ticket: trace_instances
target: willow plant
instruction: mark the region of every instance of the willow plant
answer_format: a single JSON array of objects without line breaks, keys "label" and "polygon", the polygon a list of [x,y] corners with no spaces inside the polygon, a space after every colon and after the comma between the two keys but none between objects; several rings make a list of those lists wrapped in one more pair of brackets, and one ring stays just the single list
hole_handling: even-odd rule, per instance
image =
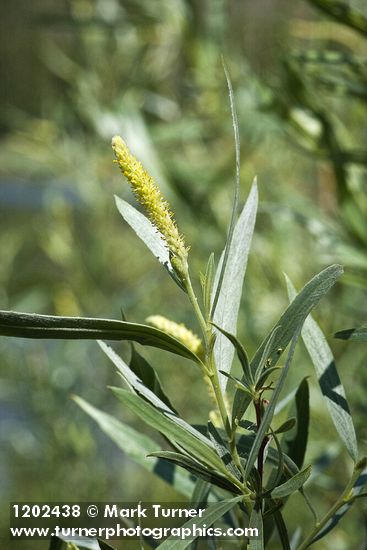
[{"label": "willow plant", "polygon": [[[359,456],[355,431],[345,393],[337,372],[332,352],[316,322],[310,316],[311,311],[342,275],[342,267],[336,264],[327,267],[310,280],[297,295],[290,279],[286,278],[290,303],[250,360],[243,345],[235,335],[243,282],[256,217],[258,194],[255,180],[244,207],[238,215],[240,168],[238,129],[231,84],[227,77],[236,145],[236,181],[233,208],[225,247],[216,268],[212,254],[200,279],[202,292],[198,297],[191,282],[189,248],[178,228],[172,212],[154,180],[133,155],[120,136],[112,139],[115,162],[130,185],[138,202],[143,206],[146,216],[116,196],[117,207],[123,217],[161,263],[190,302],[201,330],[200,337],[184,326],[159,315],[148,316],[146,325],[116,320],[48,316],[13,312],[0,312],[0,335],[36,338],[98,339],[100,346],[116,367],[127,385],[127,389],[113,387],[112,391],[123,404],[163,435],[171,450],[161,450],[158,444],[77,397],[76,401],[124,451],[140,464],[172,485],[183,498],[206,505],[206,510],[201,518],[195,518],[196,525],[211,525],[218,521],[236,526],[248,526],[258,530],[258,538],[236,540],[237,547],[259,550],[267,547],[275,536],[283,549],[295,548],[304,550],[329,533],[358,497],[364,496],[363,487],[367,476],[366,459]],[[310,412],[308,380],[304,377],[292,394],[295,414],[280,425],[273,418],[288,399],[279,401],[300,334],[310,355],[325,403],[336,429],[354,465],[352,474],[343,492],[324,516],[320,518],[304,486],[311,475],[311,465],[304,463],[307,445]],[[103,340],[126,340],[176,354],[193,363],[207,383],[216,408],[206,425],[193,427],[181,417],[162,387],[157,372],[133,346],[129,365]],[[305,533],[302,526],[286,526],[282,511],[294,493],[300,493],[304,500],[306,514],[313,518],[314,526]],[[179,541],[169,538],[160,543],[159,549],[183,549],[193,544],[194,537]],[[236,352],[242,369],[242,377],[235,377],[230,370]],[[279,363],[289,347],[285,362]],[[250,421],[253,411],[257,420]],[[210,549],[217,544],[211,539]]]}]

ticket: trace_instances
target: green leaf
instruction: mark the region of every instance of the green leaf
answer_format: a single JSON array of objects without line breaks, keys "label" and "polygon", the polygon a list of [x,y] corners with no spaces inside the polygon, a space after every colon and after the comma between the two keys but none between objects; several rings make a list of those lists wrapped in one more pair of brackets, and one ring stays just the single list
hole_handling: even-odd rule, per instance
[{"label": "green leaf", "polygon": [[214,451],[209,440],[207,445],[202,439],[194,436],[191,432],[168,417],[140,397],[124,389],[112,387],[112,390],[121,402],[140,417],[144,422],[163,434],[169,439],[174,441],[183,448],[190,454],[196,458],[199,458],[201,462],[223,473],[227,473],[221,461]]},{"label": "green leaf", "polygon": [[288,419],[277,428],[276,428],[274,432],[275,434],[279,434],[284,433],[292,429],[293,429],[297,422],[296,418],[292,417]]},{"label": "green leaf", "polygon": [[[253,446],[255,440],[255,436],[251,435],[242,435],[236,439],[237,447],[241,457],[247,458],[249,455]],[[282,456],[284,463],[284,470],[283,474],[288,479],[300,471],[297,466],[292,460],[289,456],[284,453],[283,452]],[[268,447],[267,452],[267,459],[273,466],[278,466],[279,462],[279,454],[277,450],[271,447]]]},{"label": "green leaf", "polygon": [[150,390],[162,401],[172,410],[177,414],[168,397],[164,391],[161,385],[159,377],[154,368],[147,362],[145,358],[140,355],[132,344],[132,352],[130,361],[129,366],[132,371],[138,376],[146,387]]},{"label": "green leaf", "polygon": [[270,487],[266,490],[266,495],[270,494],[274,488],[278,485],[284,474],[284,456],[278,439],[275,433],[271,430],[272,435],[277,448],[278,455],[278,459],[277,470],[270,477],[268,482]]},{"label": "green leaf", "polygon": [[178,468],[169,467],[169,465],[158,459],[147,460],[147,454],[160,451],[160,446],[149,437],[140,433],[134,429],[127,425],[122,423],[113,417],[99,410],[91,405],[81,398],[75,396],[73,400],[94,420],[95,420],[103,432],[112,439],[121,450],[132,460],[157,476],[169,484],[180,493],[186,497],[190,498],[194,487],[194,483],[189,475],[184,471]]},{"label": "green leaf", "polygon": [[260,376],[256,384],[256,389],[261,389],[271,374],[274,374],[276,371],[281,370],[281,367],[276,366],[274,367],[270,367],[264,370]]},{"label": "green leaf", "polygon": [[115,200],[117,208],[124,219],[130,226],[134,230],[137,235],[159,261],[167,268],[172,269],[169,256],[169,249],[163,237],[152,223],[147,219],[145,215],[140,212],[134,207],[116,195]]},{"label": "green leaf", "polygon": [[249,387],[236,377],[229,373],[219,370],[220,374],[221,373],[227,378],[233,381],[235,385],[235,387],[239,389],[244,392],[248,393],[251,399],[252,399],[253,395],[252,391],[249,388]]},{"label": "green leaf", "polygon": [[235,229],[235,225],[238,212],[238,205],[240,186],[240,138],[237,114],[235,106],[234,95],[229,73],[225,64],[224,59],[222,59],[223,69],[225,74],[228,90],[234,135],[236,167],[236,173],[232,209],[226,245],[221,258],[221,263],[218,267],[216,278],[217,280],[214,288],[215,293],[211,310],[210,318],[213,318],[215,313],[221,291],[230,250],[232,244],[233,234]]},{"label": "green leaf", "polygon": [[[261,359],[257,367],[255,374],[255,379],[257,387],[261,387],[261,381],[263,377],[263,372],[264,370],[268,371],[272,364],[267,364],[268,361],[271,362],[271,358],[270,357],[275,336],[280,329],[280,326],[276,326],[269,335],[265,346],[263,352]],[[274,368],[276,367],[271,367]]]},{"label": "green leaf", "polygon": [[[237,337],[223,329],[219,326],[214,323],[211,324],[218,330],[231,342],[235,349],[237,353],[238,358],[242,367],[244,380],[246,380],[246,385],[250,387],[253,383],[253,379],[252,374],[250,370],[249,362],[247,354],[243,346]],[[220,368],[219,372],[226,376],[227,373]]]},{"label": "green leaf", "polygon": [[119,372],[130,388],[150,403],[177,424],[187,431],[191,432],[194,436],[202,440],[204,444],[210,444],[208,438],[203,435],[177,415],[171,408],[149,389],[148,389],[136,375],[127,365],[120,356],[118,356],[114,350],[103,342],[97,342],[103,351],[115,365]]},{"label": "green leaf", "polygon": [[292,494],[301,488],[310,476],[312,469],[311,464],[284,483],[280,485],[273,490],[271,494],[272,498],[276,499],[277,498],[282,498]]},{"label": "green leaf", "polygon": [[299,330],[293,338],[286,362],[279,379],[277,385],[272,393],[269,403],[265,410],[265,412],[260,425],[258,429],[249,455],[247,461],[245,471],[245,479],[247,480],[255,463],[259,451],[263,441],[263,439],[270,426],[277,400],[283,387],[292,361],[299,334]]},{"label": "green leaf", "polygon": [[282,545],[282,549],[285,550],[291,550],[288,533],[287,530],[282,514],[280,510],[276,510],[274,513],[274,517],[280,540]]},{"label": "green leaf", "polygon": [[362,326],[362,327],[343,330],[336,333],[334,335],[335,338],[344,340],[357,341],[363,342],[367,341],[367,328],[366,326]]},{"label": "green leaf", "polygon": [[211,302],[212,296],[212,292],[214,280],[215,263],[214,260],[214,253],[211,253],[207,265],[205,275],[203,279],[202,289],[203,291],[203,299],[204,309],[206,313],[206,317],[209,318],[210,314]]},{"label": "green leaf", "polygon": [[211,488],[209,483],[201,479],[198,479],[195,485],[194,491],[193,491],[190,502],[190,506],[197,508],[206,506],[208,499],[209,493]]},{"label": "green leaf", "polygon": [[170,275],[178,285],[182,288],[182,284],[178,278],[171,264],[168,247],[162,235],[152,223],[141,213],[131,205],[122,199],[115,195],[115,200],[117,208],[121,215],[134,231],[136,234],[149,249],[158,260],[167,270]]},{"label": "green leaf", "polygon": [[[358,452],[356,436],[352,418],[344,389],[336,369],[335,361],[331,350],[323,333],[316,322],[310,316],[305,322],[302,331],[302,337],[315,369],[321,390],[326,402],[327,407],[335,427],[353,460],[356,462],[358,458]],[[289,278],[286,276],[289,297],[291,301],[295,297],[296,292]]]},{"label": "green leaf", "polygon": [[195,460],[188,456],[183,454],[169,451],[158,451],[149,454],[148,457],[156,457],[174,464],[193,474],[197,477],[213,485],[215,485],[230,492],[237,494],[241,494],[241,490],[223,476],[218,474],[207,468]]},{"label": "green leaf", "polygon": [[183,344],[179,341],[160,330],[146,325],[115,320],[105,319],[53,316],[5,311],[0,311],[0,335],[25,338],[72,339],[81,339],[128,340],[165,350],[190,359],[200,364],[199,358]]},{"label": "green leaf", "polygon": [[[271,365],[275,366],[279,359],[283,350],[287,347],[293,336],[303,324],[310,311],[317,305],[320,300],[330,289],[343,272],[342,266],[337,265],[332,265],[322,271],[309,281],[295,299],[288,307],[274,328],[280,325],[280,328],[275,335],[268,358],[271,360]],[[244,407],[246,404],[242,392],[237,391],[235,395],[233,407],[233,417],[241,420],[244,413]],[[257,351],[251,363],[252,372],[256,373],[263,356],[268,341],[274,329],[272,329]]]},{"label": "green leaf", "polygon": [[300,384],[295,395],[296,415],[297,415],[296,430],[295,434],[291,439],[285,438],[286,452],[299,468],[301,468],[303,464],[307,446],[310,414],[309,405],[309,388],[307,378],[304,378]]},{"label": "green leaf", "polygon": [[221,436],[221,435],[214,425],[209,420],[208,425],[208,433],[215,450],[222,461],[230,473],[231,474],[238,479],[240,479],[241,475],[237,467],[233,461],[228,449]]},{"label": "green leaf", "polygon": [[[252,402],[254,397],[247,392],[245,393],[238,385],[235,395],[235,399],[232,406],[232,425],[234,430],[238,424]],[[241,406],[241,417],[239,417],[239,406]],[[239,397],[240,391],[243,395]]]},{"label": "green leaf", "polygon": [[[192,518],[181,527],[191,528],[194,524],[199,529],[204,526],[209,527],[222,517],[238,503],[243,499],[242,495],[229,500],[225,500],[211,505],[206,509],[201,518],[197,517]],[[157,550],[184,550],[196,539],[198,535],[192,535],[184,540],[180,540],[172,537],[167,538],[163,543],[159,545]]]},{"label": "green leaf", "polygon": [[263,520],[261,510],[258,509],[257,506],[254,506],[250,517],[249,526],[250,529],[257,529],[258,535],[256,538],[252,537],[249,540],[249,550],[264,550],[264,541],[263,524]]},{"label": "green leaf", "polygon": [[[224,273],[223,280],[216,310],[212,320],[225,331],[236,335],[238,313],[241,299],[243,283],[255,222],[258,200],[257,186],[255,181],[252,187],[249,196],[237,222],[234,230],[232,242],[229,249],[228,260]],[[223,334],[218,333],[214,348],[215,357],[217,368],[228,373],[231,368],[234,352],[233,346]],[[226,385],[226,379],[222,374],[220,378],[222,390],[224,390]],[[218,289],[218,271],[221,267],[221,262],[218,267],[214,287]]]}]

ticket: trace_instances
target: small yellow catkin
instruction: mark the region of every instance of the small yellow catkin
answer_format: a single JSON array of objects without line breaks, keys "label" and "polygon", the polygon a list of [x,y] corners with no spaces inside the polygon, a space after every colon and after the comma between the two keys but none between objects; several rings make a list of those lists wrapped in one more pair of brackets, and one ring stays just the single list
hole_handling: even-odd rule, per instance
[{"label": "small yellow catkin", "polygon": [[172,255],[180,260],[185,265],[188,253],[188,249],[185,245],[183,237],[180,235],[168,203],[163,197],[159,189],[154,180],[144,168],[140,162],[132,155],[126,144],[120,136],[115,136],[112,140],[112,147],[115,154],[117,164],[123,174],[129,182],[134,193],[137,199],[144,207],[150,220],[162,235],[165,240]]},{"label": "small yellow catkin", "polygon": [[179,324],[166,318],[166,317],[159,315],[152,315],[147,318],[146,322],[152,326],[159,329],[180,341],[190,350],[197,355],[200,355],[203,350],[202,342],[200,338],[196,335],[183,324]]}]

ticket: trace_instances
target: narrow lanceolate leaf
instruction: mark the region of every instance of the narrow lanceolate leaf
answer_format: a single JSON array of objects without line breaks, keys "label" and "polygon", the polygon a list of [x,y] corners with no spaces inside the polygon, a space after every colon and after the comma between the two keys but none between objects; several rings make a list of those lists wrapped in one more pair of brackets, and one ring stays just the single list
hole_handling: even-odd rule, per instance
[{"label": "narrow lanceolate leaf", "polygon": [[[302,337],[315,369],[319,384],[334,425],[353,460],[357,462],[358,454],[357,443],[355,431],[351,415],[344,388],[340,380],[336,367],[334,357],[323,333],[311,316],[305,322],[302,331]],[[287,278],[288,291],[290,300],[294,298],[296,292],[289,278]]]},{"label": "narrow lanceolate leaf", "polygon": [[[268,359],[272,367],[277,363],[283,351],[287,347],[293,336],[303,324],[310,311],[317,305],[320,300],[330,289],[343,272],[343,268],[339,265],[332,265],[322,271],[310,280],[290,305],[276,324],[274,328],[280,326],[273,339]],[[258,367],[262,360],[265,348],[274,330],[273,328],[262,343],[251,362],[252,373],[256,373]],[[233,417],[241,421],[244,411],[244,399],[243,392],[237,391],[235,395],[233,410]]]},{"label": "narrow lanceolate leaf", "polygon": [[203,528],[203,526],[209,527],[217,521],[242,500],[242,496],[216,503],[209,506],[202,515],[202,517],[195,517],[191,519],[182,526],[182,528],[192,528],[195,524],[197,534],[190,536],[184,540],[180,540],[172,537],[167,538],[163,543],[158,546],[157,550],[185,550],[199,535],[199,529]]},{"label": "narrow lanceolate leaf", "polygon": [[241,475],[238,469],[234,463],[232,458],[226,445],[219,432],[209,420],[208,425],[208,433],[215,450],[225,465],[228,470],[232,475],[238,479],[240,479]]},{"label": "narrow lanceolate leaf", "polygon": [[[247,385],[252,385],[253,381],[252,375],[250,369],[248,357],[246,352],[243,346],[236,336],[226,331],[214,323],[212,323],[214,327],[218,330],[231,342],[235,349],[241,365],[242,366],[243,374],[244,378],[246,379]],[[225,375],[221,368],[219,372]]]},{"label": "narrow lanceolate leaf", "polygon": [[257,536],[249,538],[249,550],[264,550],[264,541],[263,526],[263,522],[261,510],[254,506],[250,518],[249,524],[249,528],[255,530],[256,528]]},{"label": "narrow lanceolate leaf", "polygon": [[124,219],[130,226],[158,260],[168,268],[172,269],[170,262],[168,247],[162,236],[149,220],[135,208],[127,202],[115,195],[115,200],[117,208]]},{"label": "narrow lanceolate leaf", "polygon": [[302,487],[309,477],[311,473],[311,465],[301,471],[281,485],[272,490],[271,494],[272,498],[282,498],[292,494],[298,490]]},{"label": "narrow lanceolate leaf", "polygon": [[170,440],[175,442],[193,456],[208,466],[225,474],[225,468],[223,464],[212,448],[211,443],[207,445],[200,439],[196,437],[190,432],[162,413],[139,396],[120,388],[113,387],[112,390],[121,402],[140,417],[144,422],[163,434]]},{"label": "narrow lanceolate leaf", "polygon": [[104,343],[99,341],[98,343],[104,352],[114,364],[125,381],[131,389],[150,403],[173,421],[199,439],[201,439],[203,443],[211,445],[209,440],[203,435],[177,415],[169,406],[166,402],[162,401],[155,393],[144,385],[139,377],[134,373],[117,353],[109,346]]},{"label": "narrow lanceolate leaf", "polygon": [[168,397],[163,389],[158,375],[154,368],[147,362],[145,358],[140,355],[132,344],[132,352],[129,367],[141,380],[146,387],[150,390],[160,399],[172,410],[177,414]]},{"label": "narrow lanceolate leaf", "polygon": [[260,425],[258,429],[250,452],[246,463],[245,472],[245,479],[247,480],[255,463],[256,460],[265,435],[269,428],[272,420],[276,403],[282,390],[292,361],[299,334],[299,330],[293,338],[286,362],[274,391],[273,391],[268,405],[266,409]]},{"label": "narrow lanceolate leaf", "polygon": [[159,452],[150,453],[147,457],[156,457],[175,465],[179,466],[200,479],[204,480],[204,481],[233,493],[238,494],[242,494],[240,489],[234,485],[225,477],[207,468],[189,456],[179,453],[168,451],[157,451]]},{"label": "narrow lanceolate leaf", "polygon": [[197,356],[182,343],[158,329],[146,325],[116,320],[78,317],[66,317],[14,312],[10,311],[0,311],[0,336],[6,336],[26,338],[65,339],[79,339],[128,340],[165,350],[190,359],[200,362]]},{"label": "narrow lanceolate leaf", "polygon": [[212,253],[209,258],[206,269],[205,275],[203,281],[203,300],[205,312],[207,317],[209,317],[211,304],[213,284],[214,280],[214,273],[215,269],[214,254]]},{"label": "narrow lanceolate leaf", "polygon": [[194,483],[189,474],[181,469],[175,467],[171,467],[158,458],[147,460],[147,454],[160,451],[160,446],[148,436],[144,435],[127,425],[122,423],[115,418],[101,411],[88,403],[80,397],[73,397],[76,402],[98,425],[105,434],[112,439],[117,446],[132,460],[157,476],[172,486],[178,492],[189,499],[194,488]]},{"label": "narrow lanceolate leaf", "polygon": [[262,374],[264,370],[268,371],[271,364],[271,360],[270,356],[273,350],[273,342],[276,334],[281,328],[280,326],[276,326],[271,333],[270,333],[263,351],[263,353],[256,370],[255,374],[255,378],[257,386],[261,387],[259,384]]},{"label": "narrow lanceolate leaf", "polygon": [[130,226],[136,234],[165,268],[178,285],[182,286],[175,273],[171,264],[168,247],[162,236],[154,225],[146,217],[130,204],[117,196],[115,196],[115,200],[117,208],[124,219]]},{"label": "narrow lanceolate leaf", "polygon": [[276,524],[277,529],[282,546],[282,550],[291,550],[288,533],[287,530],[282,514],[280,510],[276,510],[274,513],[274,517]]},{"label": "narrow lanceolate leaf", "polygon": [[297,423],[296,418],[292,417],[293,418],[290,418],[283,423],[274,431],[275,434],[279,434],[284,433],[292,429],[293,429],[296,424]]},{"label": "narrow lanceolate leaf", "polygon": [[278,462],[276,470],[273,470],[269,479],[269,487],[266,491],[266,494],[270,494],[273,489],[279,484],[284,474],[284,456],[281,447],[280,443],[274,431],[270,429],[271,433],[277,448],[278,456]]},{"label": "narrow lanceolate leaf", "polygon": [[[247,263],[255,222],[258,200],[257,186],[255,181],[252,187],[249,196],[235,227],[232,240],[228,254],[228,260],[226,266],[215,312],[213,317],[213,321],[224,330],[232,334],[236,334],[237,326],[237,321],[241,297],[243,284]],[[230,341],[223,334],[218,333],[214,349],[216,364],[218,369],[228,373],[231,367],[234,353],[234,349]],[[227,382],[227,378],[220,373],[220,379],[222,390],[224,390]],[[214,288],[218,287],[220,270],[222,263],[220,262],[217,271]]]},{"label": "narrow lanceolate leaf", "polygon": [[203,507],[207,504],[210,491],[211,488],[209,483],[199,478],[195,484],[195,487],[190,500],[190,507],[195,508]]},{"label": "narrow lanceolate leaf", "polygon": [[299,468],[301,468],[303,464],[307,446],[310,414],[309,405],[309,390],[307,378],[304,378],[300,384],[295,395],[296,416],[297,420],[295,434],[292,434],[292,438],[285,437],[284,439],[286,452]]},{"label": "narrow lanceolate leaf", "polygon": [[336,333],[334,335],[335,338],[344,340],[357,341],[363,342],[367,341],[367,327],[365,326],[361,326],[363,327],[347,329]]},{"label": "narrow lanceolate leaf", "polygon": [[228,70],[223,59],[222,58],[223,67],[227,83],[229,96],[234,134],[236,169],[236,173],[233,199],[231,217],[228,232],[226,246],[221,258],[221,264],[218,266],[217,279],[214,291],[213,301],[211,309],[211,313],[210,317],[213,318],[215,313],[223,281],[233,237],[236,222],[238,213],[238,206],[240,186],[240,140],[238,120],[235,105],[233,89]]}]

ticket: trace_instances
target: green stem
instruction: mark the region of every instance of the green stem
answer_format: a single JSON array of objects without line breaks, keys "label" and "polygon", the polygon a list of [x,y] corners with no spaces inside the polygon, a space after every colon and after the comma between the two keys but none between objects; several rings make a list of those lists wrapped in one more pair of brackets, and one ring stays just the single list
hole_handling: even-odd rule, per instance
[{"label": "green stem", "polygon": [[301,544],[297,550],[304,550],[310,546],[313,540],[321,530],[328,522],[337,512],[341,507],[353,499],[352,490],[355,483],[362,471],[367,465],[367,458],[364,458],[356,464],[354,469],[353,474],[347,486],[334,505],[320,521],[319,521],[311,532]]},{"label": "green stem", "polygon": [[[206,350],[205,363],[209,378],[212,385],[218,408],[224,428],[227,434],[230,445],[230,452],[234,462],[244,477],[244,472],[236,446],[231,424],[225,404],[223,394],[221,389],[217,370],[213,360],[212,350],[210,350],[210,343],[212,328],[205,320],[200,308],[197,298],[193,289],[188,269],[185,275],[185,287],[189,298],[201,328],[204,337]],[[246,486],[240,484],[245,496],[249,496],[250,492]],[[250,504],[246,502],[248,509]]]},{"label": "green stem", "polygon": [[199,323],[204,337],[206,349],[208,349],[209,341],[209,336],[211,329],[206,322],[199,306],[197,298],[193,289],[191,281],[188,270],[186,271],[185,278],[185,287],[190,301],[194,309],[194,311]]},{"label": "green stem", "polygon": [[202,330],[205,341],[206,352],[205,365],[208,371],[210,380],[213,388],[221,418],[225,429],[228,436],[230,436],[232,432],[230,423],[219,381],[218,372],[214,364],[212,353],[209,348],[211,332],[212,330],[211,326],[206,322],[202,313],[196,296],[194,292],[188,271],[187,272],[185,279],[187,293],[195,312],[197,318]]}]

